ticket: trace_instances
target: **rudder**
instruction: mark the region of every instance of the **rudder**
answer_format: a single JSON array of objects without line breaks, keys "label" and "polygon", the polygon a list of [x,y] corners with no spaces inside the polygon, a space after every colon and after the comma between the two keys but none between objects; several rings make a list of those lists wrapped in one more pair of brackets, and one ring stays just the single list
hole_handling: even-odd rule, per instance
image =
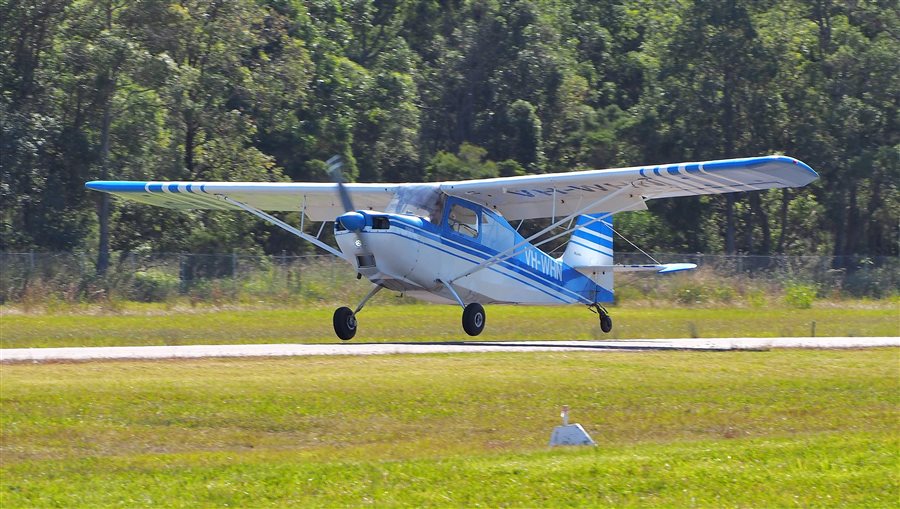
[{"label": "rudder", "polygon": [[575,229],[572,234],[562,258],[563,263],[578,270],[591,278],[596,283],[608,290],[613,291],[613,243],[612,216],[609,212],[578,216]]}]

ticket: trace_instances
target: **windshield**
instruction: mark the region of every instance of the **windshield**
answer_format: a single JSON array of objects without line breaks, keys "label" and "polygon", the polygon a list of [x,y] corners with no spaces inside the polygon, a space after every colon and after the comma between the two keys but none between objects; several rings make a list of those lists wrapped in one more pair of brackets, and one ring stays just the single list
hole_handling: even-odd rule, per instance
[{"label": "windshield", "polygon": [[386,212],[391,213],[420,216],[435,224],[440,223],[446,196],[440,192],[438,185],[424,185],[406,186],[400,187],[387,207]]}]

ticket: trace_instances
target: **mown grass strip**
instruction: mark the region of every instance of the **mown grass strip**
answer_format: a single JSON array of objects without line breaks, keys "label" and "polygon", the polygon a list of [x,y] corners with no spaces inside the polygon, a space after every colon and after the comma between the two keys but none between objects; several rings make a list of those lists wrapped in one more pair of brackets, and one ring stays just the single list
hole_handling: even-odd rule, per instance
[{"label": "mown grass strip", "polygon": [[[538,339],[553,340],[695,337],[766,337],[811,335],[814,321],[817,336],[900,336],[900,309],[896,306],[877,306],[870,308],[757,309],[751,308],[615,308],[611,310],[615,324],[610,335],[600,332],[596,317],[581,306],[553,307],[487,306],[487,329],[478,339],[493,341]],[[84,346],[118,346],[202,344],[337,342],[332,327],[332,308],[314,308],[298,309],[198,311],[166,311],[152,308],[145,315],[135,312],[122,315],[88,315],[84,314],[34,315],[4,314],[0,319],[0,348]],[[462,330],[458,306],[414,305],[367,307],[359,316],[360,329],[354,341],[446,341],[469,340]]]},{"label": "mown grass strip", "polygon": [[[179,361],[175,362],[108,362],[3,366],[0,386],[3,506],[230,506],[339,505],[459,506],[650,505],[685,506],[891,506],[898,495],[898,410],[900,403],[900,350],[895,348],[851,351],[799,350],[760,352],[546,353]],[[600,445],[595,451],[547,451],[547,442],[561,403],[572,406],[572,419],[583,424]]]},{"label": "mown grass strip", "polygon": [[830,434],[812,437],[696,442],[684,444],[648,444],[482,456],[390,461],[311,461],[290,453],[204,453],[77,460],[63,463],[25,463],[4,470],[14,481],[4,483],[4,507],[349,507],[370,506],[393,507],[838,507],[895,507],[899,492],[897,476],[887,475],[898,466],[898,443],[895,436]]}]

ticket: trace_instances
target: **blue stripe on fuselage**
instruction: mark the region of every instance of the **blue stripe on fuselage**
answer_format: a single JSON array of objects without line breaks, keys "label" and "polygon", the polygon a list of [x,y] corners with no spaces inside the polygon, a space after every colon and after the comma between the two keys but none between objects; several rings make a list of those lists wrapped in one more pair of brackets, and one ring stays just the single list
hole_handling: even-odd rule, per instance
[{"label": "blue stripe on fuselage", "polygon": [[[397,236],[423,245],[476,265],[481,260],[473,260],[464,256],[460,255],[442,247],[420,240],[421,234],[414,232],[409,229],[400,227],[404,230],[412,234],[412,236],[403,235],[396,232],[388,231],[374,232],[381,234],[388,234]],[[519,283],[534,289],[549,296],[554,299],[564,303],[573,303],[572,300],[566,299],[557,294],[552,293],[549,289],[543,288],[509,274],[502,272],[496,268],[492,267],[488,267],[487,269],[500,275],[511,279]],[[453,249],[459,249],[458,247]]]},{"label": "blue stripe on fuselage", "polygon": [[[570,267],[562,265],[561,271],[563,278],[558,280],[535,270],[523,260],[519,259],[530,246],[523,246],[523,250],[514,257],[496,263],[506,269],[510,270],[552,290],[566,292],[576,299],[585,302],[593,302],[592,295],[602,296],[604,301],[612,300],[612,293],[608,290],[597,285],[588,278]],[[428,222],[426,228],[403,221],[401,217],[392,216],[392,224],[425,238],[429,239],[477,258],[478,261],[467,260],[475,264],[489,259],[500,252],[481,244],[464,238],[456,239],[451,239],[438,233],[438,229]],[[438,249],[435,245],[416,239],[412,239],[429,246]],[[553,294],[548,294],[559,300],[564,300]],[[550,258],[554,264],[559,262]],[[544,252],[540,252],[542,256],[547,256]],[[429,231],[428,227],[432,227],[433,231]]]}]

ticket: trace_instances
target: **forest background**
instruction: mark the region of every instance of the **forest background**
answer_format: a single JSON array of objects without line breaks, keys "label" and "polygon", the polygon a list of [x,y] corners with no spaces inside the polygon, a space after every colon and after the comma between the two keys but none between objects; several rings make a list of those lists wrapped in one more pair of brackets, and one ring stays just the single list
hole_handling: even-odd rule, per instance
[{"label": "forest background", "polygon": [[[2,107],[2,180],[0,184],[0,251],[89,251],[97,253],[97,269],[105,272],[112,252],[312,253],[312,246],[248,216],[225,212],[178,212],[116,201],[82,187],[91,179],[327,181],[325,159],[340,153],[349,179],[362,182],[464,179],[785,153],[815,167],[822,177],[807,188],[653,201],[648,212],[616,215],[618,229],[644,249],[673,252],[897,256],[900,242],[900,125],[900,14],[896,1],[768,0],[559,0],[537,1],[487,0],[179,0],[0,0]],[[298,214],[282,214],[298,225]]]}]

